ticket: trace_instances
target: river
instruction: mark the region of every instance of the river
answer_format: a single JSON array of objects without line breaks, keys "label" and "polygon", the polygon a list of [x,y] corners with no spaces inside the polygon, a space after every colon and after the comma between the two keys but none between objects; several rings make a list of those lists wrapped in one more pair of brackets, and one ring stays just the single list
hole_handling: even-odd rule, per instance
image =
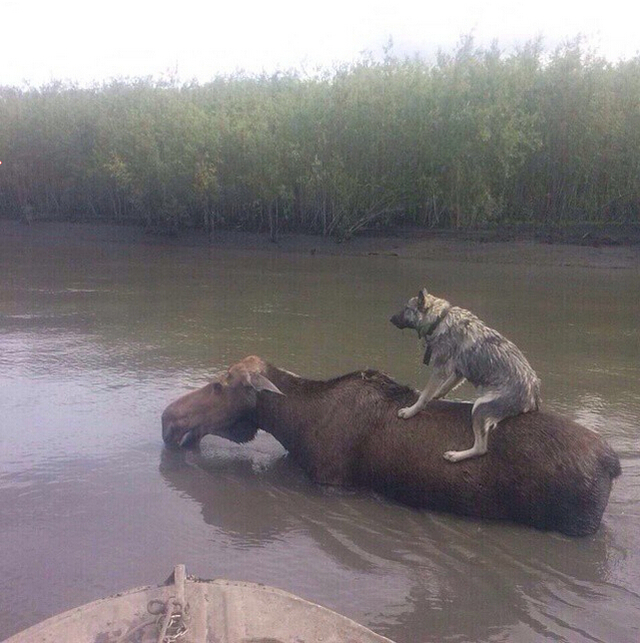
[{"label": "river", "polygon": [[[186,563],[188,572],[204,578],[222,577],[270,584],[331,608],[400,643],[436,641],[547,641],[625,643],[640,640],[640,281],[638,271],[522,264],[473,263],[387,256],[331,256],[156,244],[92,243],[63,239],[50,244],[32,242],[24,235],[0,240],[0,639],[58,612],[131,587],[162,582],[177,563]],[[382,369],[401,382],[421,387],[428,376],[414,332],[396,330],[387,318],[423,285],[471,311],[519,344],[542,379],[544,404],[601,433],[620,455],[624,475],[616,481],[600,530],[594,536],[576,539],[517,526],[416,511],[362,493],[312,485],[272,438],[263,433],[246,446],[206,437],[199,452],[179,453],[164,451],[159,416],[169,402],[250,353],[307,377],[323,378],[366,367]],[[466,386],[455,391],[454,398],[471,399],[474,390]]]}]

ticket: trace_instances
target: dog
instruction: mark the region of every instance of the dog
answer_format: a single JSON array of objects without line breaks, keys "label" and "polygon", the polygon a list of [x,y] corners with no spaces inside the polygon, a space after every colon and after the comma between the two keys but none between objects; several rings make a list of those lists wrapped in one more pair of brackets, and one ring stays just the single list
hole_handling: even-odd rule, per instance
[{"label": "dog", "polygon": [[468,310],[453,306],[446,300],[433,296],[424,289],[417,296],[410,299],[402,310],[389,320],[399,329],[412,328],[425,343],[424,364],[432,363],[432,372],[427,384],[414,405],[399,410],[398,416],[406,419],[414,416],[432,400],[442,398],[466,380],[482,391],[472,408],[473,447],[462,451],[448,451],[443,455],[448,461],[455,462],[486,454],[488,447],[488,434],[502,420],[508,417],[537,410],[540,404],[540,380],[521,351],[510,341],[486,325]]}]

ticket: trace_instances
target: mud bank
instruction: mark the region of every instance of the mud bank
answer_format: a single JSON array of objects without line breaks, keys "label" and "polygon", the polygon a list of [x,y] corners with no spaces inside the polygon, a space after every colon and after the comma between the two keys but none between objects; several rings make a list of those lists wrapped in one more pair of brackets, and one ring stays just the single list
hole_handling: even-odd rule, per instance
[{"label": "mud bank", "polygon": [[219,231],[209,239],[202,231],[187,231],[171,236],[146,233],[141,227],[126,225],[48,222],[35,222],[30,225],[15,221],[0,220],[0,234],[44,246],[60,243],[97,244],[139,244],[161,246],[204,247],[241,250],[264,253],[296,253],[349,256],[387,256],[391,258],[422,258],[434,260],[449,260],[472,263],[520,264],[640,270],[640,244],[625,245],[609,237],[592,237],[590,232],[578,235],[574,239],[548,235],[537,236],[527,233],[510,233],[506,235],[497,232],[457,233],[453,232],[405,231],[395,236],[360,236],[340,242],[330,238],[300,234],[280,235],[276,243],[268,235],[233,231]]}]

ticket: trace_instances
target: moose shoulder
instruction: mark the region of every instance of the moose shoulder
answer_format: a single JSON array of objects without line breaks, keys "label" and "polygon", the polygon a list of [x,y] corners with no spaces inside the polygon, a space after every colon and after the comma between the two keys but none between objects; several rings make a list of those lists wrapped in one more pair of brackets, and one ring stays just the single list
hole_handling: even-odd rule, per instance
[{"label": "moose shoulder", "polygon": [[620,474],[619,458],[608,444],[594,432],[558,414],[540,411],[505,419],[492,434],[488,455],[453,465],[442,458],[442,452],[468,447],[471,404],[435,401],[410,420],[397,419],[397,409],[412,402],[416,393],[376,371],[356,372],[326,381],[307,380],[273,366],[256,357],[247,357],[201,389],[188,393],[168,406],[162,417],[163,438],[167,446],[182,447],[196,444],[209,433],[237,442],[251,441],[260,428],[272,434],[315,482],[369,489],[411,506],[485,518],[508,520],[571,535],[587,535],[597,531],[610,494],[613,479]]}]

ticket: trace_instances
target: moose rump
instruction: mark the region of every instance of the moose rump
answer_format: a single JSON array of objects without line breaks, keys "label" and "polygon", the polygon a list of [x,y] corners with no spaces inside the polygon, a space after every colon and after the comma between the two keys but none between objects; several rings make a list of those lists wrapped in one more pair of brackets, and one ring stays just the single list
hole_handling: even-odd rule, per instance
[{"label": "moose rump", "polygon": [[540,411],[504,419],[492,434],[489,454],[453,465],[442,458],[442,451],[465,448],[470,438],[468,429],[472,404],[435,401],[411,419],[398,419],[397,410],[415,400],[415,391],[376,371],[360,371],[326,381],[308,380],[272,366],[258,357],[247,357],[201,389],[187,394],[169,405],[162,415],[163,438],[168,447],[192,446],[209,433],[238,442],[251,441],[259,428],[272,434],[314,482],[371,490],[410,506],[484,518],[506,520],[572,535],[589,535],[598,529],[611,492],[612,480],[621,473],[617,455],[599,435],[558,414]]}]

